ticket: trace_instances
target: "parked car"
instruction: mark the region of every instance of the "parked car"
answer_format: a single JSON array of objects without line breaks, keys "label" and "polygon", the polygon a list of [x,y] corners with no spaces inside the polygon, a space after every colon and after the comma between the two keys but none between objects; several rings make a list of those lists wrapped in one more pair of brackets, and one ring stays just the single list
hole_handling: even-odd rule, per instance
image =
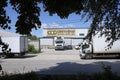
[{"label": "parked car", "polygon": [[81,45],[80,43],[76,45],[75,48],[77,50],[79,50]]},{"label": "parked car", "polygon": [[68,49],[72,49],[72,45],[68,45],[67,48]]},{"label": "parked car", "polygon": [[65,45],[64,48],[65,49],[67,50],[72,49],[72,45]]}]

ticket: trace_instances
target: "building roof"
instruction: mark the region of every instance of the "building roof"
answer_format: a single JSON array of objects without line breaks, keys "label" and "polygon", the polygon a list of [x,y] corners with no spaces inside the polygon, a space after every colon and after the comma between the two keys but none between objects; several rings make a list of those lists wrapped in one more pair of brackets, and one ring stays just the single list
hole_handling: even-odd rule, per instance
[{"label": "building roof", "polygon": [[45,29],[89,29],[89,27],[84,27],[76,28],[68,27],[66,28],[42,28]]},{"label": "building roof", "polygon": [[22,36],[22,35],[15,33],[7,32],[3,30],[0,30],[0,37],[17,37]]}]

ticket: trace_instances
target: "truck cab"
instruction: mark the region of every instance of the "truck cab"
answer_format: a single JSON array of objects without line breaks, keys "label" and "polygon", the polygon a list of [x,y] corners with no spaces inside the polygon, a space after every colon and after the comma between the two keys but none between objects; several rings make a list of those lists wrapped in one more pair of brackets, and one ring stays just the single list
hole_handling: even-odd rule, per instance
[{"label": "truck cab", "polygon": [[79,50],[81,59],[93,58],[92,57],[92,45],[89,43],[83,42],[81,45],[80,49]]},{"label": "truck cab", "polygon": [[55,41],[54,46],[55,44],[55,50],[64,50],[64,43],[65,43],[62,37],[55,37]]}]

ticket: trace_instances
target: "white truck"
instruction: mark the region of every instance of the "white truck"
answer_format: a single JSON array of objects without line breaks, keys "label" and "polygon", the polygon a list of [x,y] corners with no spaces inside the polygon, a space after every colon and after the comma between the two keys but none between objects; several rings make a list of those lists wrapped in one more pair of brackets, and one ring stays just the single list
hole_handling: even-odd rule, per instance
[{"label": "white truck", "polygon": [[24,55],[26,51],[27,53],[28,49],[28,41],[27,36],[23,35],[15,34],[17,33],[12,33],[0,30],[0,37],[2,41],[3,42],[8,45],[8,50],[7,48],[8,52],[3,52],[3,45],[0,45],[0,58],[5,58],[10,56],[14,56],[16,54],[20,55]]},{"label": "white truck", "polygon": [[115,56],[120,56],[120,40],[115,41],[111,47],[110,49],[106,49],[109,48],[106,46],[110,43],[106,42],[105,43],[106,38],[105,35],[101,36],[100,37],[100,32],[97,32],[96,34],[92,36],[92,39],[90,43],[87,39],[83,41],[83,42],[81,46],[79,52],[80,50],[80,57],[85,59],[89,59],[95,57],[101,57],[105,56],[103,57],[108,56],[106,57],[110,56],[112,57]]},{"label": "white truck", "polygon": [[65,46],[64,38],[62,37],[56,37],[55,36],[54,41],[55,50],[64,50],[65,48],[64,44]]}]

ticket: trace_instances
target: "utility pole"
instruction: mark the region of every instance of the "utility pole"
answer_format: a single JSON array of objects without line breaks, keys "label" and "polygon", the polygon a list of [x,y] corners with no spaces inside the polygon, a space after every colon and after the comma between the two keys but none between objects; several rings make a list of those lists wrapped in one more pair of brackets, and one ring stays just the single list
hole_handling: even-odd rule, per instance
[{"label": "utility pole", "polygon": [[39,39],[39,45],[38,43],[39,49],[39,53],[41,51],[40,42],[40,37]]}]

